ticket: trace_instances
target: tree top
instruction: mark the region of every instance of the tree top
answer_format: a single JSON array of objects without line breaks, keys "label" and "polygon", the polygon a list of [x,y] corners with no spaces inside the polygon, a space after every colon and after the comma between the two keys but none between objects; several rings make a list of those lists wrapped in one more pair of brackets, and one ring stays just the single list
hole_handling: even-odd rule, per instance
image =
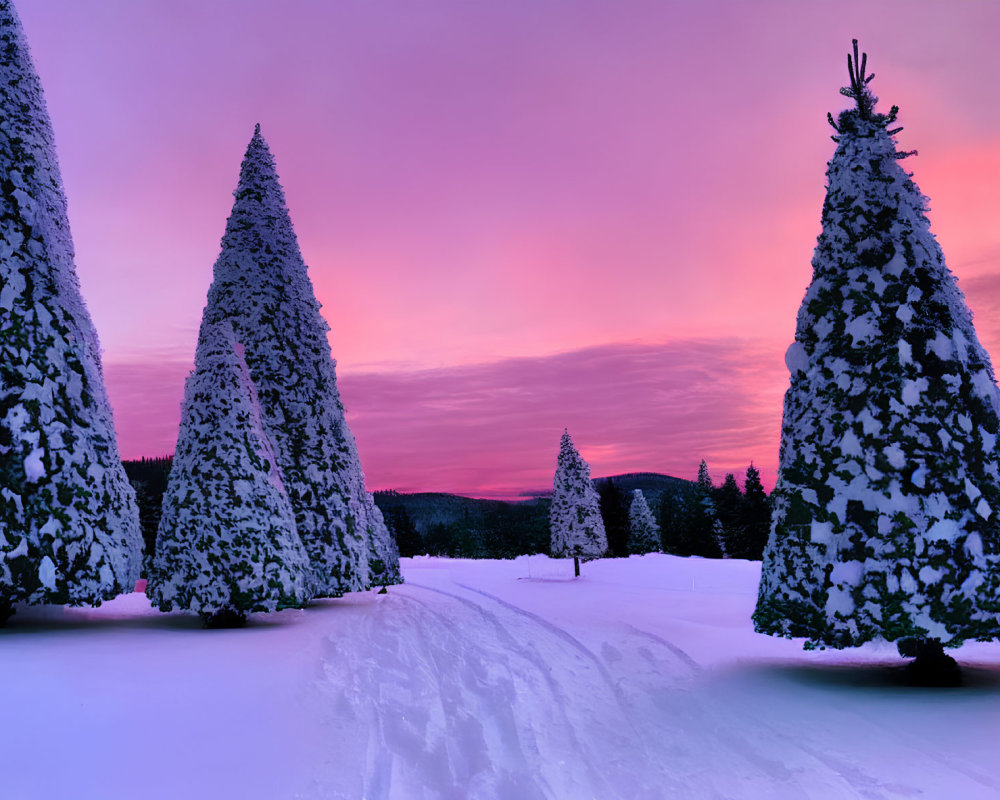
[{"label": "tree top", "polygon": [[[867,74],[867,53],[859,52],[858,39],[852,39],[853,54],[848,52],[847,62],[850,85],[840,89],[841,94],[856,101],[856,108],[847,109],[840,113],[838,120],[834,121],[832,113],[828,113],[827,117],[830,124],[839,134],[849,130],[860,131],[864,126],[858,126],[858,121],[872,124],[877,127],[886,129],[896,121],[899,108],[893,104],[888,114],[877,114],[874,110],[878,100],[870,88],[870,83],[875,78],[875,73]],[[903,128],[899,127],[886,131],[890,137],[900,132]],[[896,154],[898,158],[904,158],[910,155],[916,155],[915,151]],[[833,141],[840,142],[840,136],[833,135]]]},{"label": "tree top", "polygon": [[875,78],[874,73],[866,76],[867,60],[867,53],[862,53],[859,62],[859,47],[857,39],[852,39],[853,57],[849,52],[847,59],[850,86],[841,88],[840,93],[857,101],[858,115],[863,119],[869,119],[873,111],[878,98],[872,92],[868,84]]}]

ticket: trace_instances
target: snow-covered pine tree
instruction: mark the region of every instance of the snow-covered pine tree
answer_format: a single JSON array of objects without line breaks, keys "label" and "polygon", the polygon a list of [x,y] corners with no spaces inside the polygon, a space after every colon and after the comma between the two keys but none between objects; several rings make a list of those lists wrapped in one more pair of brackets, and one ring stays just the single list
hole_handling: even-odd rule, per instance
[{"label": "snow-covered pine tree", "polygon": [[630,525],[629,538],[629,551],[634,554],[642,554],[660,551],[661,547],[659,527],[641,489],[634,489],[629,512],[629,521]]},{"label": "snow-covered pine tree", "polygon": [[695,486],[697,501],[697,508],[695,526],[697,530],[696,538],[699,542],[699,551],[695,554],[713,557],[724,557],[728,555],[724,538],[723,527],[719,517],[714,499],[715,488],[712,482],[706,462],[703,458],[699,465]]},{"label": "snow-covered pine tree", "polygon": [[346,423],[324,321],[297,241],[273,159],[258,124],[243,159],[232,213],[228,220],[205,311],[207,321],[231,320],[237,340],[244,345],[246,362],[258,391],[265,427],[273,444],[295,515],[298,532],[310,556],[310,588],[315,596],[336,596],[370,586],[367,544],[366,486],[354,439]]},{"label": "snow-covered pine tree", "polygon": [[366,514],[369,560],[372,586],[385,586],[403,583],[399,561],[399,550],[395,539],[385,522],[382,512],[375,503],[374,496],[369,493],[366,499]]},{"label": "snow-covered pine tree", "polygon": [[165,611],[177,608],[198,612],[209,627],[243,625],[248,614],[304,605],[309,597],[307,585],[308,557],[296,531],[293,513],[273,449],[263,425],[256,391],[229,321],[202,323],[193,373],[187,379],[177,446],[166,491],[147,593],[153,605]]},{"label": "snow-covered pine tree", "polygon": [[0,624],[12,613],[14,604],[97,604],[133,587],[139,576],[142,545],[135,496],[122,467],[100,362],[100,347],[77,282],[66,204],[47,109],[19,19],[10,0],[0,1]]},{"label": "snow-covered pine tree", "polygon": [[1000,398],[988,356],[977,340],[970,314],[925,216],[926,200],[900,162],[894,139],[895,106],[887,115],[876,113],[864,56],[858,64],[857,42],[848,60],[851,86],[841,91],[856,102],[835,122],[837,147],[827,171],[828,185],[810,284],[799,312],[795,340],[785,355],[792,379],[785,397],[778,480],[774,492],[774,527],[766,551],[754,625],[760,633],[808,637],[808,646],[849,647],[873,640],[918,642],[917,651],[931,653],[970,639],[985,640],[1000,637],[1000,582],[996,565],[1000,546],[1000,474],[997,462]]},{"label": "snow-covered pine tree", "polygon": [[600,511],[598,494],[591,481],[589,467],[574,446],[567,429],[562,436],[554,480],[554,489],[550,511],[551,555],[556,558],[573,557],[575,574],[579,575],[579,559],[598,558],[607,552],[606,536]]}]

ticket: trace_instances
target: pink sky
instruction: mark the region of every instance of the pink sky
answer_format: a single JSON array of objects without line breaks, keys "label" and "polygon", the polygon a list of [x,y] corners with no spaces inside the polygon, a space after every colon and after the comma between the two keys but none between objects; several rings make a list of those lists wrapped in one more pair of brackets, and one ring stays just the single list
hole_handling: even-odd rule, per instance
[{"label": "pink sky", "polygon": [[567,425],[596,475],[642,470],[692,477],[704,456],[716,480],[755,461],[771,485],[776,467],[786,349],[807,283],[832,144],[825,114],[844,107],[845,57],[854,36],[867,52],[882,105],[900,104],[901,146],[921,153],[906,163],[932,202],[931,224],[977,316],[980,338],[993,353],[1000,347],[1000,120],[1000,4],[972,2],[607,2],[539,0],[501,3],[287,0],[17,0],[53,117],[84,294],[102,340],[107,378],[125,458],[173,451],[183,385],[243,151],[258,120],[274,153],[306,261],[329,323],[343,396],[371,487],[502,495],[549,485],[562,429]]}]

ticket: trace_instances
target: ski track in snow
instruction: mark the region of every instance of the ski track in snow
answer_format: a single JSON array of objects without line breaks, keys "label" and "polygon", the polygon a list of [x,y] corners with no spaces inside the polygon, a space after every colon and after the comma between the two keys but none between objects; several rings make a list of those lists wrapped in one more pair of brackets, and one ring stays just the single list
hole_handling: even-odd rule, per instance
[{"label": "ski track in snow", "polygon": [[[581,646],[566,654],[563,639],[528,620],[506,619],[470,601],[433,588],[411,584],[415,588],[446,598],[444,609],[400,592],[389,609],[366,616],[361,632],[375,656],[364,665],[353,664],[349,644],[331,641],[326,662],[330,690],[335,696],[345,692],[350,713],[369,722],[369,748],[364,797],[523,798],[618,797],[616,783],[635,784],[624,765],[609,764],[594,747],[593,724],[606,725],[608,738],[622,737],[632,724],[598,659]],[[654,796],[636,789],[620,796]]]},{"label": "ski track in snow", "polygon": [[[201,631],[195,619],[155,613],[142,595],[131,595],[94,609],[23,610],[0,638],[0,704],[11,724],[0,726],[0,800],[106,800],[240,797],[246,800],[876,800],[997,800],[1000,788],[994,742],[1000,740],[1000,677],[994,645],[975,645],[957,652],[970,677],[967,688],[943,692],[902,688],[891,681],[896,659],[878,651],[802,653],[800,644],[752,634],[749,621],[757,575],[753,565],[656,557],[588,563],[588,575],[578,581],[553,579],[561,565],[540,557],[526,563],[407,560],[404,585],[317,602],[313,608],[257,617],[243,631]],[[48,768],[54,747],[63,769]]]},{"label": "ski track in snow", "polygon": [[[326,644],[326,690],[349,722],[368,730],[362,796],[366,800],[402,798],[497,798],[501,800],[576,798],[862,798],[873,800],[930,796],[915,782],[884,780],[830,747],[821,729],[816,741],[809,729],[789,731],[782,718],[772,723],[774,693],[755,700],[753,687],[718,685],[679,645],[628,624],[611,640],[588,642],[580,635],[484,590],[455,581],[444,588],[411,579],[357,621],[358,630]],[[884,740],[888,732],[851,710],[824,709],[826,714],[855,716],[849,723],[860,740]],[[965,772],[984,792],[964,797],[996,796],[996,784],[984,776]],[[937,768],[962,774],[962,766],[937,760]],[[919,742],[907,742],[902,752],[920,751]],[[367,643],[360,653],[351,648],[353,640]]]}]

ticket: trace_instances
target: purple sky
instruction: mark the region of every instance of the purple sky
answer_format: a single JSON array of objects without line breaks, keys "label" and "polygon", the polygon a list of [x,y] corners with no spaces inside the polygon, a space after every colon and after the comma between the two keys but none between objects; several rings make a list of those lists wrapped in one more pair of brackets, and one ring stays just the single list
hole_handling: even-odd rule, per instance
[{"label": "purple sky", "polygon": [[125,457],[172,452],[184,380],[243,151],[258,120],[274,153],[306,261],[329,323],[343,396],[371,487],[503,495],[550,485],[561,430],[567,425],[596,475],[649,469],[692,478],[703,456],[717,479],[754,461],[771,484],[776,466],[786,348],[807,282],[832,144],[825,112],[840,110],[850,38],[859,37],[884,105],[900,104],[901,147],[921,150],[907,165],[932,202],[931,223],[975,312],[980,338],[992,353],[1000,347],[1000,32],[1000,2],[588,2],[445,2],[281,0],[16,0],[48,98],[65,181],[83,291],[104,346],[106,375]]}]

